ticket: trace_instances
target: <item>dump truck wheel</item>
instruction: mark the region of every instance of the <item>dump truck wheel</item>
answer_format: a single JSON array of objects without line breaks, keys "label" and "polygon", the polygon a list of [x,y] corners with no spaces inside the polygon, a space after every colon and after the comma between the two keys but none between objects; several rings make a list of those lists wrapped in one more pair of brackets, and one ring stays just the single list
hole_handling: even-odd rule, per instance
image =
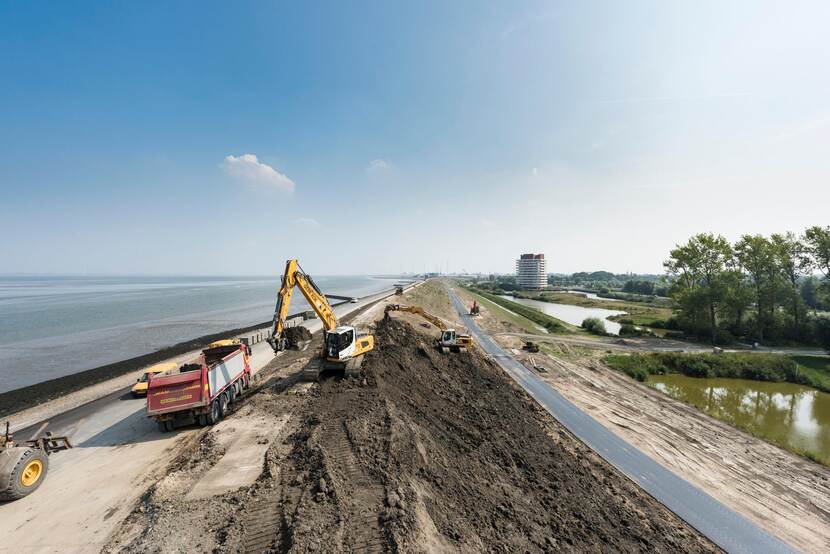
[{"label": "dump truck wheel", "polygon": [[208,423],[212,425],[216,423],[221,419],[222,415],[220,404],[220,399],[216,399],[211,403],[210,412],[208,418]]},{"label": "dump truck wheel", "polygon": [[14,500],[22,498],[37,490],[44,480],[48,470],[48,455],[40,449],[28,448],[12,467],[7,481],[4,475],[0,475],[0,483],[7,484],[6,490],[0,491],[0,500]]},{"label": "dump truck wheel", "polygon": [[221,394],[219,400],[219,404],[221,415],[220,417],[225,417],[229,410],[229,399],[228,392],[226,391]]},{"label": "dump truck wheel", "polygon": [[236,385],[232,384],[227,390],[225,393],[227,395],[228,401],[228,406],[235,403],[236,399]]}]

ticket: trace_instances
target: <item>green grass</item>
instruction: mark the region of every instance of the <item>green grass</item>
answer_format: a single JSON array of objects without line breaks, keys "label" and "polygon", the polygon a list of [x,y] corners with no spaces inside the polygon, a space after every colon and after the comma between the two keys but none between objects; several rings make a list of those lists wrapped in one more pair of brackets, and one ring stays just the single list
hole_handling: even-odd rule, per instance
[{"label": "green grass", "polygon": [[830,392],[830,358],[753,353],[724,353],[720,354],[706,353],[638,353],[628,355],[612,354],[605,356],[603,360],[607,365],[626,374],[639,381],[645,381],[649,374],[679,373],[692,377],[714,377],[747,379],[760,381],[787,382],[809,386],[825,392]]},{"label": "green grass", "polygon": [[566,323],[560,320],[529,307],[523,305],[480,290],[465,289],[472,293],[535,323],[548,330],[548,332],[558,334],[569,334],[571,331]]},{"label": "green grass", "polygon": [[830,357],[822,356],[791,355],[787,356],[798,364],[799,370],[803,373],[805,377],[811,381],[819,384],[819,386],[811,385],[826,392],[830,392]]},{"label": "green grass", "polygon": [[543,328],[526,318],[511,312],[507,309],[493,302],[474,292],[467,290],[470,295],[476,298],[479,304],[497,314],[499,319],[512,323],[521,329],[529,333],[536,334],[541,334],[545,332]]}]

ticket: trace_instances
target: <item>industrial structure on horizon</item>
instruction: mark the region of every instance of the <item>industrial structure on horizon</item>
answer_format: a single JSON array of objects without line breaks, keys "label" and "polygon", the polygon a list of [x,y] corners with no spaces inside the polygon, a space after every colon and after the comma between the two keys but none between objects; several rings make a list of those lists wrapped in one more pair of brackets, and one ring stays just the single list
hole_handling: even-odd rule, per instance
[{"label": "industrial structure on horizon", "polygon": [[544,254],[541,253],[537,254],[528,253],[530,254],[521,254],[520,258],[516,261],[516,267],[517,285],[520,289],[535,290],[539,290],[545,288],[547,284],[546,270]]}]

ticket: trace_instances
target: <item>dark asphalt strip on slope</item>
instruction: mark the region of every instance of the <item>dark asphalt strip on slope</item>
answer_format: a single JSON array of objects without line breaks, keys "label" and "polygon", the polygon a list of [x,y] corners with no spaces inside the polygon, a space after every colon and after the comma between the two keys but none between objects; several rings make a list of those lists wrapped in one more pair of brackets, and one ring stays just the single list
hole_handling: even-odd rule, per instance
[{"label": "dark asphalt strip on slope", "polygon": [[667,469],[604,427],[565,398],[542,380],[534,373],[505,352],[492,338],[480,329],[454,291],[449,289],[449,295],[464,324],[480,345],[522,388],[574,435],[604,459],[636,483],[649,494],[728,553],[788,553],[797,551]]}]

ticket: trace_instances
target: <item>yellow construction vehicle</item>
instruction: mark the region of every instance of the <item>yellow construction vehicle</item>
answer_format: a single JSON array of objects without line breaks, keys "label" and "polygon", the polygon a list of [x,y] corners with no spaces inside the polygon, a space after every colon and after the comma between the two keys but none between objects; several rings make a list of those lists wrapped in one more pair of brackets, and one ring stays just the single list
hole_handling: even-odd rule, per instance
[{"label": "yellow construction vehicle", "polygon": [[385,317],[388,317],[389,312],[398,311],[415,314],[420,316],[431,323],[438,328],[441,332],[440,336],[436,339],[436,345],[443,353],[454,352],[464,352],[474,344],[471,335],[457,333],[455,329],[449,328],[445,322],[440,318],[427,312],[422,308],[418,306],[405,306],[398,304],[388,304],[385,309]]},{"label": "yellow construction vehicle", "polygon": [[6,422],[4,434],[0,435],[0,501],[17,500],[32,493],[42,484],[48,471],[49,455],[53,452],[73,447],[68,438],[52,436],[51,433],[41,434],[46,425],[42,425],[34,435],[36,438],[19,443],[15,441],[9,430],[9,422]]},{"label": "yellow construction vehicle", "polygon": [[365,354],[374,348],[374,338],[371,334],[363,333],[350,326],[339,326],[334,311],[323,294],[308,274],[303,271],[296,259],[289,259],[286,264],[275,310],[271,335],[267,340],[276,354],[290,347],[285,324],[294,287],[298,287],[305,298],[323,324],[323,369],[331,369],[344,370],[347,375],[353,372],[361,366]]}]

